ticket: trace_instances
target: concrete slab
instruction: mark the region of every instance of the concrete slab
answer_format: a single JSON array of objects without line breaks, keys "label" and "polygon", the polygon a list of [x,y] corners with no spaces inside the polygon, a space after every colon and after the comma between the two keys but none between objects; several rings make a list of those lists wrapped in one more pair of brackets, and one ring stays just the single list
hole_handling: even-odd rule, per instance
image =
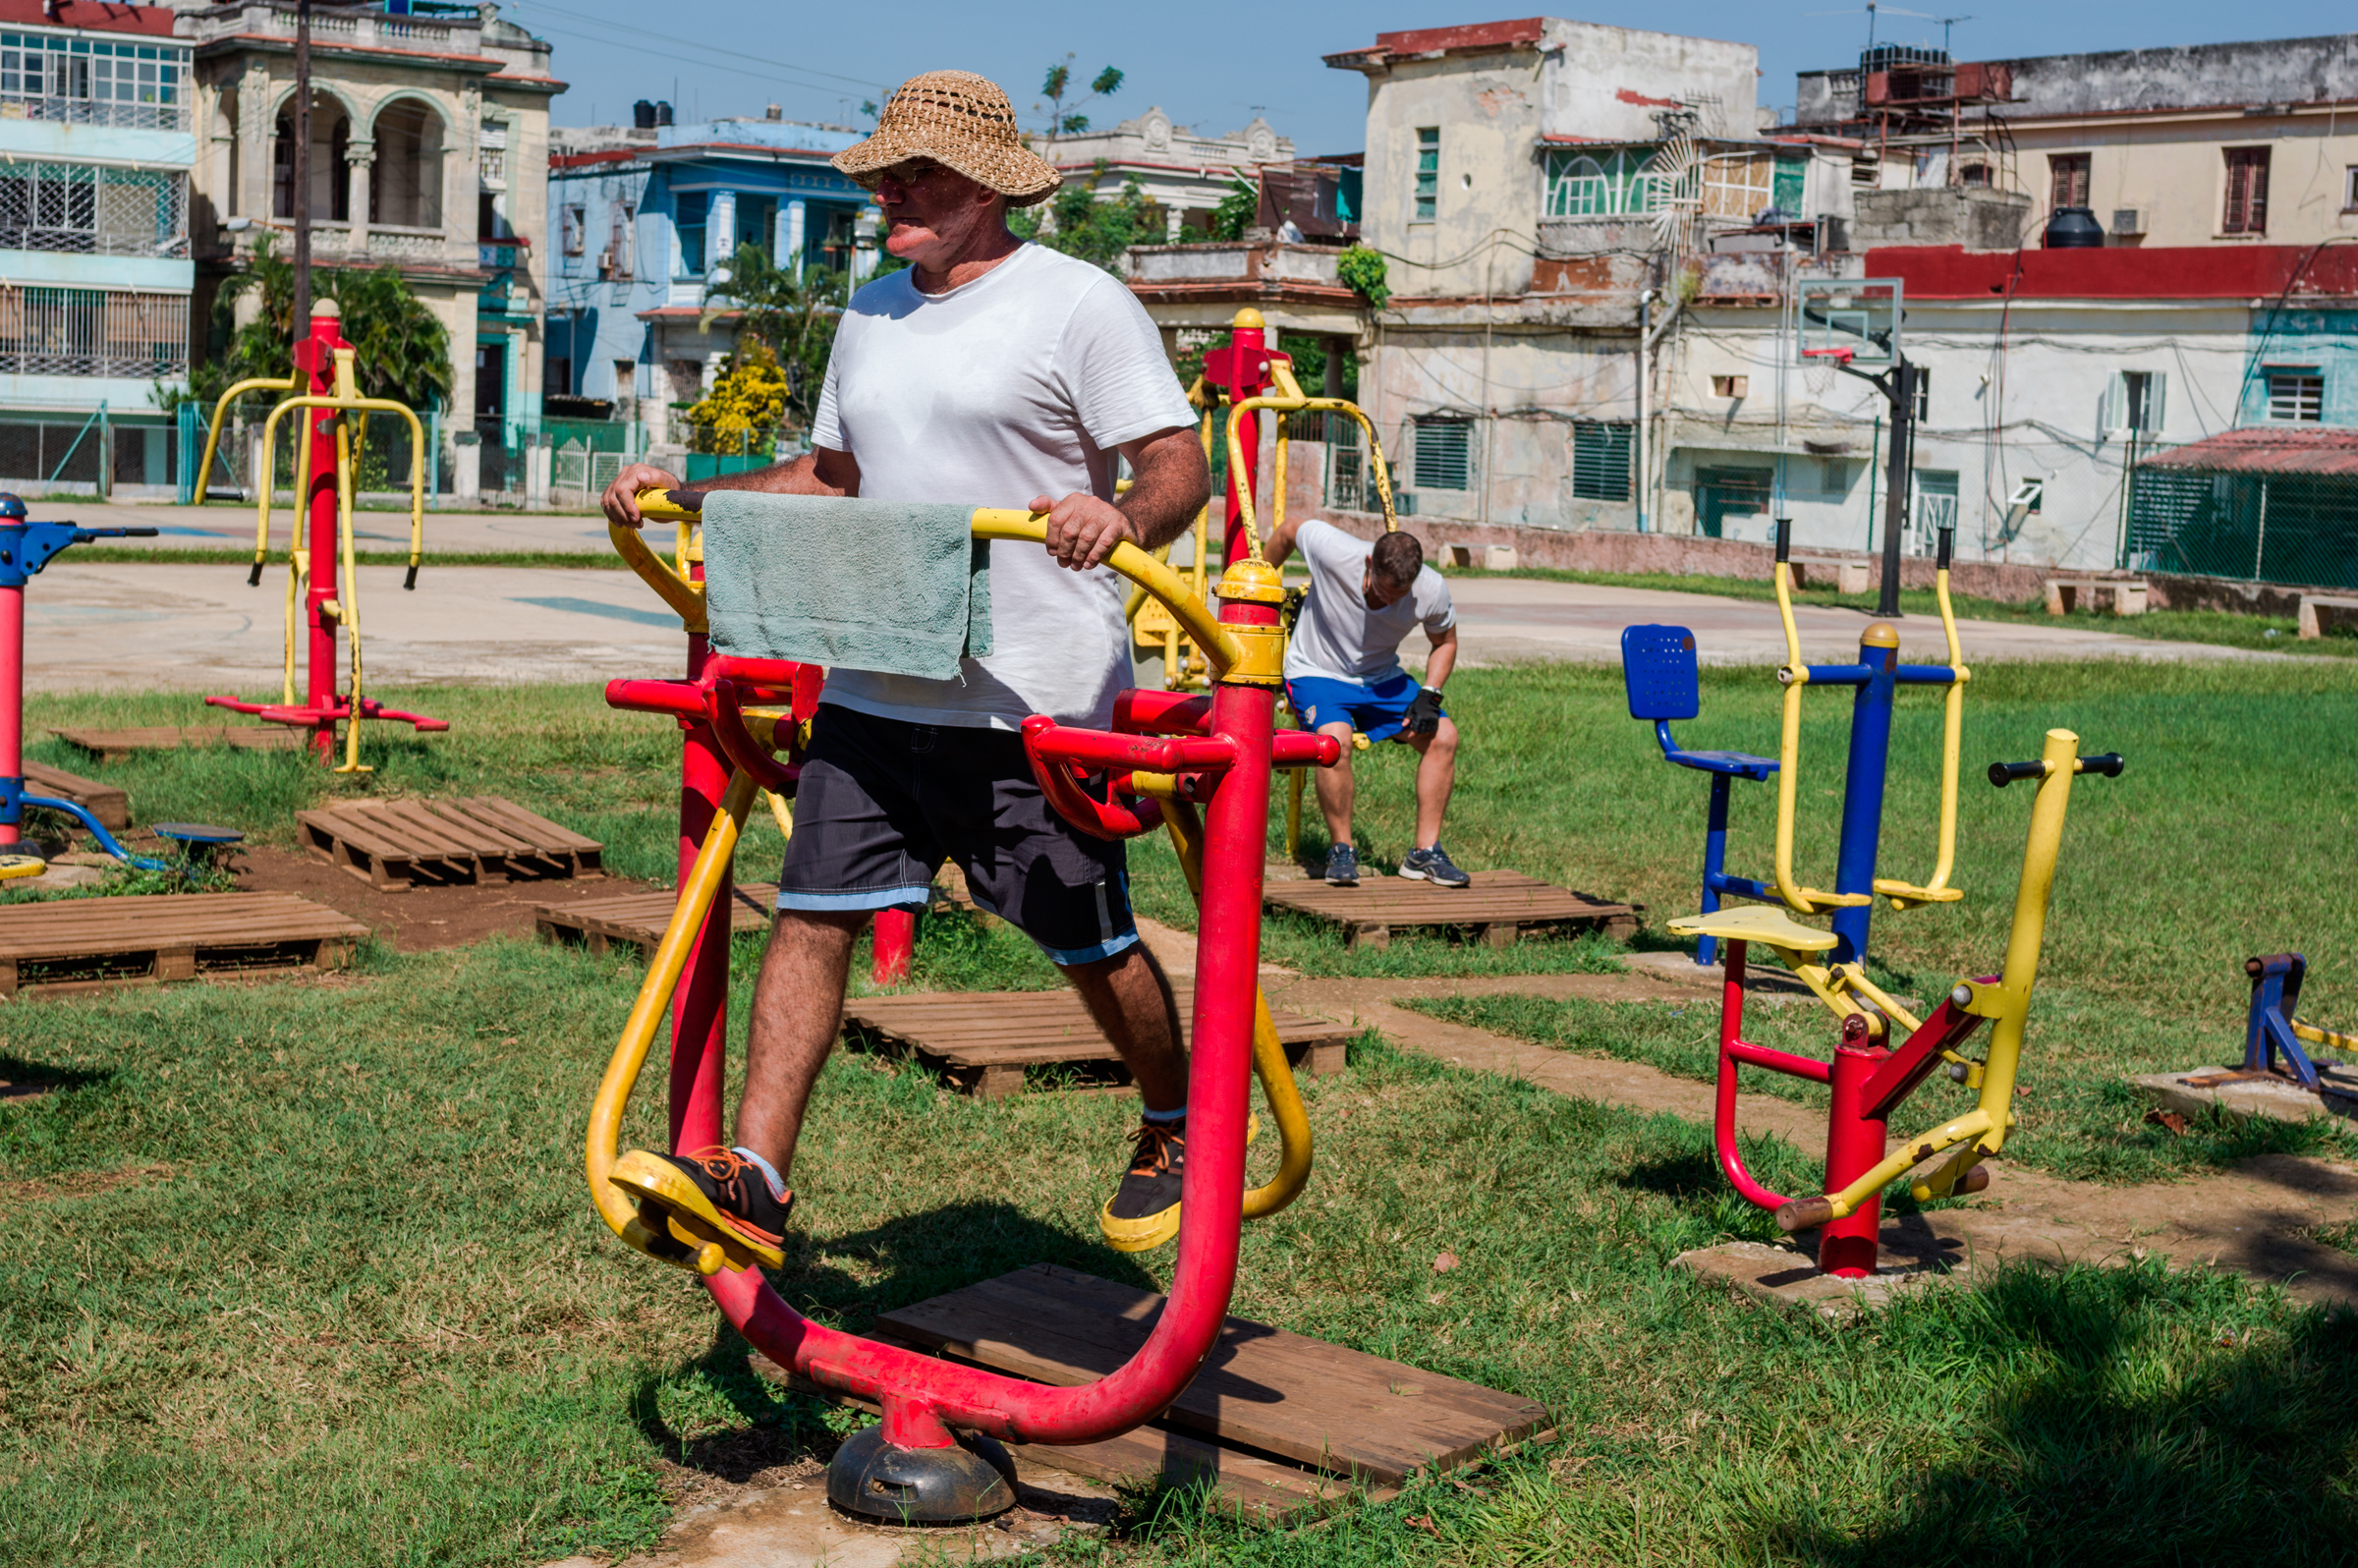
[{"label": "concrete slab", "polygon": [[[1666,623],[1687,626],[1697,635],[1699,659],[1708,664],[1776,664],[1786,656],[1775,604],[1713,595],[1521,579],[1454,578],[1449,585],[1459,620],[1462,661],[1478,665],[1543,661],[1620,662],[1619,633],[1631,623]],[[1965,621],[1959,634],[1969,664],[1999,660],[2118,658],[2148,660],[2281,658],[2285,655],[2122,636],[2086,627]],[[1860,632],[1875,618],[1857,610],[1805,605],[1794,611],[1805,658],[1824,663],[1855,660]],[[1907,616],[1896,620],[1904,662],[1944,661],[1945,645],[1937,617]]]},{"label": "concrete slab", "polygon": [[1673,1259],[1671,1266],[1705,1280],[1727,1285],[1755,1299],[1843,1323],[1888,1304],[1900,1294],[1946,1281],[1964,1282],[1969,1266],[1960,1249],[1928,1255],[1903,1252],[1904,1239],[1896,1232],[1881,1238],[1885,1261],[1874,1276],[1853,1280],[1820,1272],[1809,1252],[1799,1245],[1736,1242],[1686,1252]]},{"label": "concrete slab", "polygon": [[2162,1110],[2192,1116],[2215,1110],[2244,1118],[2259,1117],[2296,1123],[2328,1117],[2358,1118],[2358,1070],[2334,1064],[2320,1064],[2321,1089],[2313,1092],[2290,1080],[2245,1080],[2209,1084],[2200,1081],[2238,1071],[2227,1066],[2195,1069],[2189,1073],[2145,1075],[2131,1079],[2138,1094]]}]

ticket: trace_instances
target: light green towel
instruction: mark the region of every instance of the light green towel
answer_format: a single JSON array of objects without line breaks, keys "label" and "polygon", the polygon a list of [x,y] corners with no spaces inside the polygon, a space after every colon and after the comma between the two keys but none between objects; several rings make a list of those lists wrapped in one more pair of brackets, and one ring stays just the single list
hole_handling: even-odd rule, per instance
[{"label": "light green towel", "polygon": [[958,676],[961,657],[987,655],[991,649],[987,542],[971,537],[972,507],[715,490],[706,493],[702,510],[706,608],[712,647],[725,654],[814,662],[826,666],[944,680]]}]

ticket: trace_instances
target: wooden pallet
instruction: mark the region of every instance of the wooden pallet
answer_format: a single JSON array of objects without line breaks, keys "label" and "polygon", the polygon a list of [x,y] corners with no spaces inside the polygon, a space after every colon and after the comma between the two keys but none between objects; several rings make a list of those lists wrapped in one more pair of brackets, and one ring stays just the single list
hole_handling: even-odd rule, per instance
[{"label": "wooden pallet", "polygon": [[343,967],[369,928],[322,905],[286,893],[230,893],[68,899],[0,907],[0,996],[48,997],[210,976],[265,974]]},{"label": "wooden pallet", "polygon": [[[538,905],[533,908],[536,934],[543,939],[584,944],[592,954],[603,953],[615,942],[635,946],[650,960],[676,906],[676,893],[664,891],[603,898],[563,905]],[[778,888],[770,883],[738,883],[733,890],[731,929],[733,935],[759,932],[769,927]]]},{"label": "wooden pallet", "polygon": [[177,750],[186,747],[222,746],[248,750],[300,750],[309,735],[284,725],[258,725],[158,726],[106,730],[84,729],[52,729],[51,733],[106,762],[119,761],[144,752]]},{"label": "wooden pallet", "polygon": [[71,801],[85,808],[108,830],[119,833],[131,826],[130,798],[124,789],[36,762],[26,760],[23,764],[27,793]]},{"label": "wooden pallet", "polygon": [[[857,1046],[919,1059],[961,1091],[986,1100],[1006,1097],[1024,1089],[1027,1068],[1059,1065],[1082,1067],[1093,1079],[1112,1085],[1129,1082],[1118,1053],[1098,1029],[1079,994],[1069,989],[1012,992],[934,992],[846,999],[846,1037]],[[1352,1028],[1285,1011],[1272,1012],[1279,1039],[1295,1068],[1324,1077],[1342,1071]],[[1173,983],[1184,1028],[1191,1028],[1192,981],[1175,976]]]},{"label": "wooden pallet", "polygon": [[354,801],[296,813],[299,831],[315,856],[387,892],[402,892],[420,884],[500,883],[515,878],[601,877],[602,846],[497,796],[447,800]]},{"label": "wooden pallet", "polygon": [[1347,947],[1387,947],[1394,928],[1474,927],[1490,946],[1510,946],[1524,930],[1533,926],[1574,924],[1600,927],[1616,937],[1635,933],[1643,906],[1607,902],[1511,871],[1494,870],[1471,872],[1471,886],[1457,890],[1436,888],[1429,882],[1368,872],[1358,887],[1336,887],[1316,879],[1264,885],[1264,908],[1295,912],[1345,928]]},{"label": "wooden pallet", "polygon": [[[1230,1316],[1220,1341],[1195,1378],[1156,1422],[1123,1436],[1086,1445],[1017,1447],[1017,1457],[1106,1480],[1131,1482],[1160,1475],[1180,1484],[1207,1476],[1230,1503],[1272,1520],[1318,1508],[1359,1485],[1380,1499],[1415,1478],[1458,1466],[1533,1433],[1546,1422],[1544,1407],[1516,1396]],[[1164,1302],[1158,1295],[1050,1265],[1036,1265],[886,1314],[877,1319],[875,1333],[1015,1375],[1064,1387],[1111,1372],[1144,1343]]]}]

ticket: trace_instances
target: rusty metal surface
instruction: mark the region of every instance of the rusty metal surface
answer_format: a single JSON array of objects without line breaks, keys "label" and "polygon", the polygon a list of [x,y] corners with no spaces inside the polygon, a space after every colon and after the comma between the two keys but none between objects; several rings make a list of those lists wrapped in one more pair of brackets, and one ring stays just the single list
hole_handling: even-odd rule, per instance
[{"label": "rusty metal surface", "polygon": [[2141,460],[2138,468],[2173,471],[2269,473],[2358,476],[2358,429],[2329,428],[2290,430],[2279,427],[2249,427],[2228,430]]}]

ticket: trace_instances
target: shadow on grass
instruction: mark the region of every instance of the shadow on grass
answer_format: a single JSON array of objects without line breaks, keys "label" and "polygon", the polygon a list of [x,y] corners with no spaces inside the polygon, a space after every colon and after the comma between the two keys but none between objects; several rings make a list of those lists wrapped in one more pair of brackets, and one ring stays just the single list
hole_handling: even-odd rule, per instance
[{"label": "shadow on grass", "polygon": [[80,1069],[51,1066],[5,1052],[0,1052],[0,1100],[71,1091],[105,1083],[116,1075],[113,1068]]},{"label": "shadow on grass", "polygon": [[1798,1502],[1755,1543],[1759,1557],[1824,1563],[2346,1561],[2355,1506],[2347,1457],[2358,1436],[2358,1319],[2346,1314],[2279,1314],[2233,1279],[2150,1266],[2128,1269],[2016,1267],[1931,1310],[1885,1316],[1877,1354],[1941,1361],[1959,1387],[1988,1389],[1937,1464],[1888,1469],[1890,1495],[1867,1530]]}]

